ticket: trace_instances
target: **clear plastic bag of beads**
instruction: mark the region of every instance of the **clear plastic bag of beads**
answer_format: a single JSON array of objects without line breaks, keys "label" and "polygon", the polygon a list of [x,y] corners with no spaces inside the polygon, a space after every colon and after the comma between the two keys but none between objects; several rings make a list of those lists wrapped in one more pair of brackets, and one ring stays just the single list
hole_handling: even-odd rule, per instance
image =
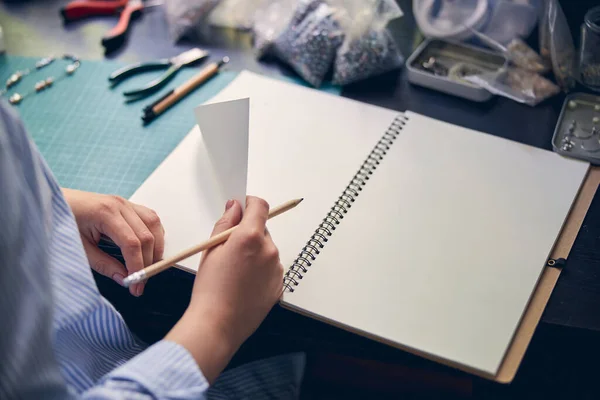
[{"label": "clear plastic bag of beads", "polygon": [[323,0],[299,0],[288,23],[273,43],[273,51],[276,56],[287,64],[293,69],[305,80],[314,87],[319,87],[331,67],[337,51],[343,40],[343,33],[337,19],[336,9]]},{"label": "clear plastic bag of beads", "polygon": [[404,59],[387,28],[388,22],[404,15],[395,0],[331,0],[331,4],[338,9],[338,19],[346,36],[343,43],[337,52],[334,64],[333,83],[339,85],[344,85],[392,70],[400,67],[404,64]]},{"label": "clear plastic bag of beads", "polygon": [[270,0],[257,9],[252,28],[253,34],[253,47],[257,58],[259,59],[270,53],[273,43],[281,33],[288,25],[294,13],[295,7],[297,0]]},{"label": "clear plastic bag of beads", "polygon": [[211,26],[236,29],[239,30],[248,30],[252,28],[255,19],[257,15],[272,0],[221,0],[210,14],[208,19]]},{"label": "clear plastic bag of beads", "polygon": [[169,31],[172,38],[176,43],[185,37],[194,39],[202,35],[202,29],[208,27],[208,17],[215,7],[219,4],[220,0],[170,0],[165,2],[166,17],[169,27]]},{"label": "clear plastic bag of beads", "polygon": [[535,106],[545,100],[559,93],[561,88],[539,74],[521,68],[509,67],[505,67],[498,71],[477,73],[463,76],[462,79],[484,88],[490,92],[530,106]]}]

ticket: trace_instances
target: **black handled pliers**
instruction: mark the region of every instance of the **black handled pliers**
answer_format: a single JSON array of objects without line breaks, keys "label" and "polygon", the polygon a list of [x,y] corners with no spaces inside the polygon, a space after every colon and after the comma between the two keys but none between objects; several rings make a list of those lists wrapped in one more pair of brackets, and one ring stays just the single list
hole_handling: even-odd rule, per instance
[{"label": "black handled pliers", "polygon": [[167,82],[171,80],[182,67],[191,65],[199,62],[205,59],[210,54],[206,51],[198,48],[194,48],[169,59],[165,59],[149,62],[142,62],[129,65],[114,71],[108,78],[113,87],[117,85],[127,78],[136,74],[148,71],[160,69],[167,69],[162,75],[153,80],[143,87],[134,90],[130,90],[123,93],[126,97],[133,97],[138,98],[145,97],[155,92],[164,86]]}]

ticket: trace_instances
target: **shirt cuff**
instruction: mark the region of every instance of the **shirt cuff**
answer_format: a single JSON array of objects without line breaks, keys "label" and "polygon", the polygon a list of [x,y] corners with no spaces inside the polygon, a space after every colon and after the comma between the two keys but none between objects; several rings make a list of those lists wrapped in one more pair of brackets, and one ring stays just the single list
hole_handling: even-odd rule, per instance
[{"label": "shirt cuff", "polygon": [[183,392],[199,399],[209,389],[209,384],[191,355],[183,346],[173,342],[163,340],[156,343],[137,355],[129,361],[108,374],[105,378],[109,380],[133,381],[158,398],[168,398],[176,392]]}]

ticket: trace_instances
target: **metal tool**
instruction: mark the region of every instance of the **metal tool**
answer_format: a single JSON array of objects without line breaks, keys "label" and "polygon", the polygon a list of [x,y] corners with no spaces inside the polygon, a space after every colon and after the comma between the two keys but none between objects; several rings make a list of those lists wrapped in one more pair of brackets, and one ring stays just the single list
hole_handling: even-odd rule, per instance
[{"label": "metal tool", "polygon": [[175,76],[178,71],[183,67],[198,63],[208,57],[209,52],[198,48],[194,48],[169,59],[165,59],[149,62],[141,62],[126,66],[113,72],[108,79],[114,87],[130,76],[143,72],[160,69],[167,69],[162,75],[140,88],[134,90],[130,90],[123,93],[126,97],[144,97],[153,93],[162,87]]},{"label": "metal tool", "polygon": [[65,23],[90,17],[97,16],[106,16],[119,15],[119,20],[116,26],[109,31],[102,39],[102,44],[108,52],[112,51],[119,47],[125,41],[132,21],[141,15],[144,9],[162,4],[162,2],[145,2],[142,0],[76,0],[71,2],[61,9],[61,14]]}]

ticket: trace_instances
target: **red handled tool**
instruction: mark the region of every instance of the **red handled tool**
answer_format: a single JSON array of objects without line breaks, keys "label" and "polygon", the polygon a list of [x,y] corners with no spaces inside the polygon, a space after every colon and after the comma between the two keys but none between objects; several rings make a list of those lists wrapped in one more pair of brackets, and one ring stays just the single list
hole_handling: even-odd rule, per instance
[{"label": "red handled tool", "polygon": [[71,2],[61,9],[61,14],[65,22],[68,22],[94,16],[100,16],[113,15],[117,14],[128,4],[129,0],[76,0]]},{"label": "red handled tool", "polygon": [[132,21],[141,15],[142,11],[148,7],[163,4],[161,3],[146,4],[141,0],[76,0],[71,2],[61,9],[61,14],[65,23],[72,21],[94,16],[103,16],[120,15],[117,25],[110,30],[102,39],[102,44],[108,52],[118,48],[125,40],[129,30]]},{"label": "red handled tool", "polygon": [[120,46],[125,41],[132,20],[140,16],[144,7],[142,0],[130,0],[121,12],[119,20],[116,26],[111,29],[102,39],[102,44],[108,52]]}]

